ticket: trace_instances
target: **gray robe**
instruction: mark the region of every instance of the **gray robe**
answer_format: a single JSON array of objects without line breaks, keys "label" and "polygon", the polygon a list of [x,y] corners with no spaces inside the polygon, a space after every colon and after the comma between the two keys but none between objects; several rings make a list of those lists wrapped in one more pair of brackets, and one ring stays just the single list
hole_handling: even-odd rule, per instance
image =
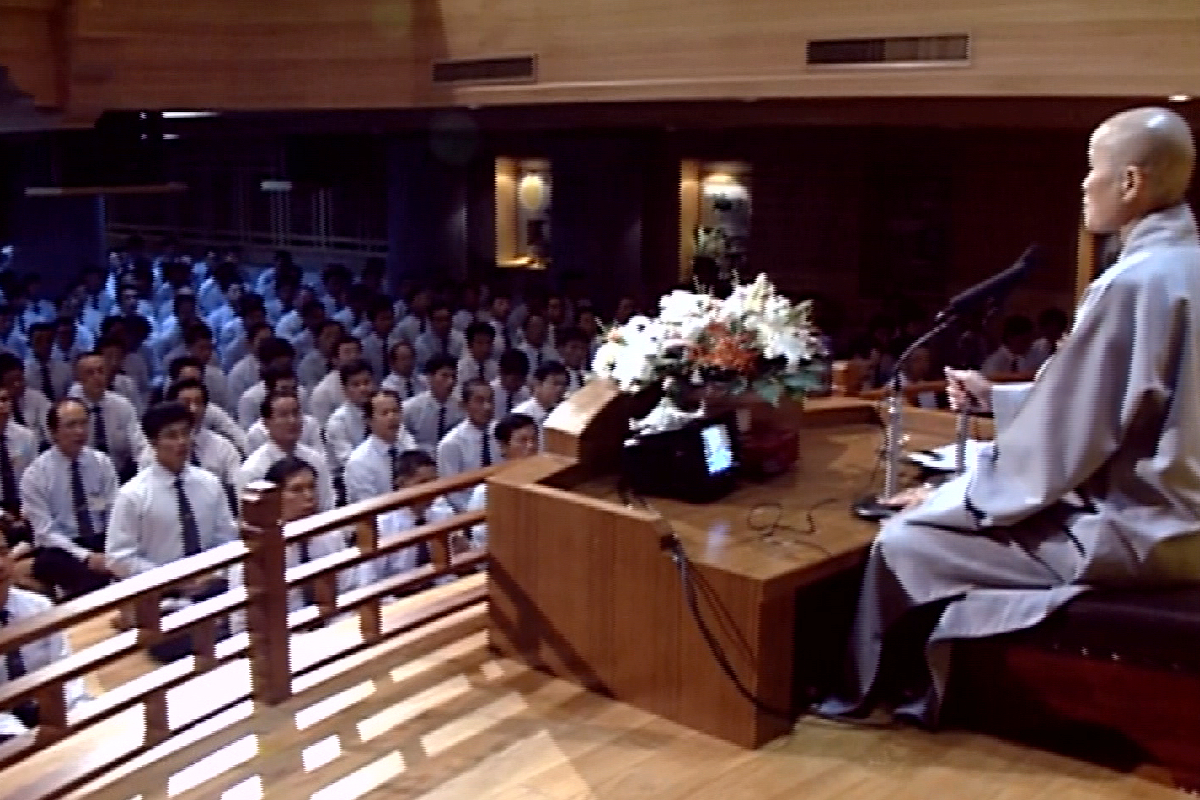
[{"label": "gray robe", "polygon": [[924,504],[888,520],[871,547],[851,643],[852,697],[827,701],[820,710],[833,715],[861,711],[878,675],[884,633],[908,610],[934,602],[946,603],[926,648],[931,683],[927,695],[896,711],[935,726],[946,683],[952,640],[991,636],[1031,627],[1090,587],[1200,580],[1200,242],[1191,209],[1181,204],[1141,219],[1130,231],[1119,261],[1089,286],[1070,334],[1032,384],[996,387],[993,404],[998,436],[966,473],[939,487]]}]

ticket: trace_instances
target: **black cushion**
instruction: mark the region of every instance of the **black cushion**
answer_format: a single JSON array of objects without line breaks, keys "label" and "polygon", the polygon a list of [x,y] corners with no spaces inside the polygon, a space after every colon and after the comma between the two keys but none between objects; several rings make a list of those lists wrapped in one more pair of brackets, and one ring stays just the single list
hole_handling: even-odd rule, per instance
[{"label": "black cushion", "polygon": [[1160,589],[1110,589],[1090,591],[1075,599],[1038,626],[1018,634],[1013,638],[1023,644],[1075,653],[1085,657],[1124,661],[1153,667],[1200,674],[1200,585]]}]

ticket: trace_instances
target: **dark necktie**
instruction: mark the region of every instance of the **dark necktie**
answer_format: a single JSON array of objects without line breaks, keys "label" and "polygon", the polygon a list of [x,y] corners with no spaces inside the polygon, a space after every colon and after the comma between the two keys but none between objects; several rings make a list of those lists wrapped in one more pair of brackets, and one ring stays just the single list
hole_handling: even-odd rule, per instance
[{"label": "dark necktie", "polygon": [[[15,681],[27,675],[28,671],[20,648],[15,648],[4,655],[8,681]],[[36,727],[39,723],[39,712],[36,699],[22,702],[12,710],[14,715],[29,728]],[[10,614],[7,608],[0,608],[0,628],[7,627],[11,619]]]},{"label": "dark necktie", "polygon": [[543,364],[544,355],[543,354],[542,348],[538,347],[535,352],[535,359],[536,367],[540,368]]},{"label": "dark necktie", "polygon": [[485,366],[483,362],[480,362],[478,366],[478,379],[482,381],[486,380],[485,371]]},{"label": "dark necktie", "polygon": [[485,426],[482,432],[481,464],[484,468],[492,465],[492,456],[490,444],[490,433]]},{"label": "dark necktie", "polygon": [[179,475],[175,479],[175,484],[178,508],[183,540],[184,556],[191,556],[201,552],[201,547],[199,531],[193,511],[184,491],[183,476]]},{"label": "dark necktie", "polygon": [[506,413],[512,413],[514,405],[514,397],[515,391],[507,391],[505,401]]},{"label": "dark necktie", "polygon": [[437,437],[439,441],[446,435],[446,408],[445,404],[441,404],[438,409],[437,424]]},{"label": "dark necktie", "polygon": [[406,383],[407,393],[408,398],[413,397],[415,393],[414,386],[414,382],[411,376],[405,379]]},{"label": "dark necktie", "polygon": [[71,463],[71,481],[72,501],[75,510],[78,538],[84,540],[94,539],[95,531],[90,509],[84,488],[80,464],[78,459],[74,459]]},{"label": "dark necktie", "polygon": [[91,412],[93,416],[93,446],[98,450],[102,452],[108,453],[109,448],[101,402],[92,406]]},{"label": "dark necktie", "polygon": [[42,388],[43,392],[52,403],[55,399],[55,396],[48,362],[42,362],[41,366]]},{"label": "dark necktie", "polygon": [[393,489],[395,489],[400,475],[400,455],[397,447],[393,445],[389,448],[391,479]]},{"label": "dark necktie", "polygon": [[1020,365],[1018,360],[1015,356],[1011,361],[1011,373],[1016,374],[1019,370]]},{"label": "dark necktie", "polygon": [[[27,671],[25,663],[20,648],[14,648],[6,654],[6,666],[8,681],[14,681],[26,675]],[[7,627],[10,621],[10,613],[6,607],[0,610],[0,627]]]},{"label": "dark necktie", "polygon": [[[431,562],[431,555],[429,541],[421,541],[417,546],[417,566],[423,566]],[[422,513],[414,516],[414,527],[419,528],[428,525],[426,515]]]},{"label": "dark necktie", "polygon": [[3,506],[9,509],[15,509],[19,500],[19,494],[14,470],[8,446],[6,432],[0,429],[0,489],[3,493]]}]

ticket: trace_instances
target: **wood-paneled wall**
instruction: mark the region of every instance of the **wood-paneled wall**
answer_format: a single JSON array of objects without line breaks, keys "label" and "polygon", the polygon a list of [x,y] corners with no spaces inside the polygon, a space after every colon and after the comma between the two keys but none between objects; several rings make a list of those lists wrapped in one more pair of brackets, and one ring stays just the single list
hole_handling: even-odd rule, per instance
[{"label": "wood-paneled wall", "polygon": [[[688,0],[293,0],[289,2],[109,0],[0,0],[0,59],[42,106],[68,105],[75,117],[106,108],[213,108],[236,109],[390,108],[417,105],[496,105],[522,103],[720,98],[926,96],[1163,96],[1174,93],[1200,94],[1200,5],[1194,0],[921,0]],[[957,34],[972,35],[972,64],[958,68],[813,70],[805,66],[805,42],[813,38]],[[443,58],[480,58],[531,53],[538,56],[538,81],[523,85],[438,88],[431,83],[430,63]],[[59,86],[45,60],[57,58],[69,67],[69,79]],[[54,15],[66,20],[67,44],[54,47]]]}]

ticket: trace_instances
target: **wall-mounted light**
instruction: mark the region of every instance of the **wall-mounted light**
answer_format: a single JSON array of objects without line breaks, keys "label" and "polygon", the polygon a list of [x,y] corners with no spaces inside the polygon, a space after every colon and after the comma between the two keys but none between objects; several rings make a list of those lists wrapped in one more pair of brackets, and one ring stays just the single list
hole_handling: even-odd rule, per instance
[{"label": "wall-mounted light", "polygon": [[518,185],[517,194],[521,206],[531,213],[543,212],[548,204],[548,188],[545,180],[540,173],[530,172],[522,176]]},{"label": "wall-mounted light", "polygon": [[290,192],[293,187],[293,183],[288,180],[281,180],[270,179],[261,181],[260,186],[261,191],[269,193],[283,193]]},{"label": "wall-mounted light", "polygon": [[162,118],[175,120],[205,118],[217,116],[219,112],[213,111],[181,110],[175,110],[171,111],[166,111],[162,112]]},{"label": "wall-mounted light", "polygon": [[1174,103],[1186,103],[1192,100],[1192,96],[1185,94],[1173,94],[1168,97],[1169,102]]}]

